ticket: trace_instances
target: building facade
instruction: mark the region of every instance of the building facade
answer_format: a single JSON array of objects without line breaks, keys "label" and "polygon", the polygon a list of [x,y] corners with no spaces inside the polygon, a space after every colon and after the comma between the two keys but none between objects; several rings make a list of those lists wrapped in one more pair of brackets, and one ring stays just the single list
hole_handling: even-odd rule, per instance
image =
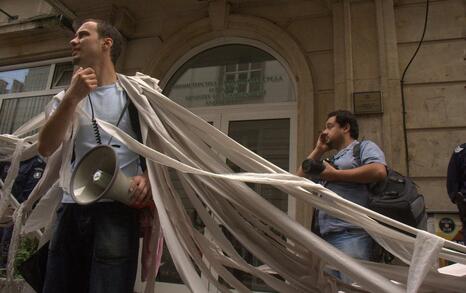
[{"label": "building facade", "polygon": [[[108,20],[118,27],[126,39],[125,48],[118,64],[119,71],[126,74],[142,72],[159,79],[165,94],[202,117],[233,138],[281,167],[293,172],[312,147],[328,113],[335,109],[349,109],[356,112],[360,121],[361,137],[372,140],[382,147],[391,166],[415,179],[426,199],[428,211],[431,215],[457,212],[446,194],[445,181],[447,164],[454,147],[466,140],[465,0],[455,0],[183,0],[137,1],[5,0],[1,2],[0,27],[0,129],[3,133],[12,131],[39,112],[51,96],[65,88],[71,78],[72,68],[68,43],[72,35],[70,24],[73,19],[95,17]],[[271,188],[256,185],[256,190],[306,227],[310,225],[312,208]],[[424,40],[410,66],[406,69],[419,44],[426,23]],[[254,280],[247,280],[256,291],[266,290]],[[176,283],[178,277],[169,272],[164,276]]]}]

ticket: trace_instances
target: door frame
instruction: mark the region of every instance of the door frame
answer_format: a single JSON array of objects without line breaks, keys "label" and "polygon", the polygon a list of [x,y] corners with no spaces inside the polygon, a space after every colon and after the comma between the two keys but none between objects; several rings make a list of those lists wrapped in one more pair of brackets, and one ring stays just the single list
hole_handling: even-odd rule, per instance
[{"label": "door frame", "polygon": [[[290,119],[289,164],[289,172],[294,174],[297,169],[297,102],[291,102],[289,103],[259,104],[249,104],[225,106],[213,106],[207,107],[191,108],[190,111],[207,121],[214,121],[211,119],[215,119],[214,125],[220,125],[219,129],[225,134],[228,135],[228,121],[235,121],[256,120],[275,119]],[[296,200],[293,196],[288,196],[288,215],[294,219],[296,218]]]},{"label": "door frame", "polygon": [[[297,115],[296,102],[290,103],[262,104],[250,104],[223,106],[214,106],[198,108],[191,108],[190,111],[208,122],[212,122],[214,126],[221,130],[224,134],[228,135],[228,127],[230,121],[264,120],[271,119],[290,119],[289,158],[289,170],[292,174],[296,170],[297,130]],[[157,292],[184,293],[190,292],[184,284],[166,283],[157,281],[156,286]],[[294,217],[296,204],[294,197],[288,196],[288,215]],[[205,278],[207,288],[209,293],[217,293],[217,291]]]}]

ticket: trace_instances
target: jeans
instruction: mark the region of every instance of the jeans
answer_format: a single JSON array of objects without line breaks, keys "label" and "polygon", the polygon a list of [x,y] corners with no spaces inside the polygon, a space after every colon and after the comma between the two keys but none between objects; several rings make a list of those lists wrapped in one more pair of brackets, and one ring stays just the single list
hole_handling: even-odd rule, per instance
[{"label": "jeans", "polygon": [[[372,256],[374,241],[367,232],[362,229],[347,229],[343,231],[328,233],[323,235],[322,238],[346,254],[354,258],[362,260],[370,260]],[[338,271],[333,270],[329,273],[342,280],[342,281],[346,283],[352,283],[352,279]]]},{"label": "jeans", "polygon": [[48,293],[79,293],[87,292],[96,293],[111,292],[132,293],[137,270],[139,242],[138,210],[116,202],[93,203],[88,206],[81,206],[77,204],[62,204],[57,211],[57,224],[49,248],[46,277],[43,292]]},{"label": "jeans", "polygon": [[0,228],[0,268],[6,268],[8,260],[8,255],[11,238],[12,238],[13,226],[9,226],[9,227]]}]

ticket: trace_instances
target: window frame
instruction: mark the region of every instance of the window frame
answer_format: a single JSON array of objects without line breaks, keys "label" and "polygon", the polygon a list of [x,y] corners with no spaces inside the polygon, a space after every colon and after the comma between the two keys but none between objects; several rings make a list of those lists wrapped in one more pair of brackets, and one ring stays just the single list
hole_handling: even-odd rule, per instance
[{"label": "window frame", "polygon": [[[255,92],[251,90],[251,84],[253,81],[251,78],[252,74],[258,72],[260,76],[259,81],[264,75],[264,62],[248,62],[242,64],[247,64],[247,69],[241,69],[239,68],[241,64],[232,64],[223,66],[223,82],[224,84],[228,83],[227,76],[234,76],[233,83],[238,83],[243,80],[239,79],[240,74],[246,74],[246,78],[244,81],[245,90],[240,92],[239,86],[233,87],[232,91],[227,93],[229,94],[248,93]],[[260,80],[259,84],[259,88],[258,92],[264,88],[264,82]],[[234,70],[229,71],[227,67],[232,65],[235,66]],[[253,68],[253,64],[259,64],[259,68]],[[227,94],[226,85],[225,87],[225,94]]]},{"label": "window frame", "polygon": [[18,70],[48,65],[50,65],[49,74],[47,79],[46,88],[45,90],[40,90],[24,92],[4,94],[0,94],[0,108],[2,99],[14,98],[18,98],[34,96],[55,94],[60,92],[67,87],[63,86],[57,87],[53,89],[51,88],[55,71],[56,64],[68,62],[72,62],[72,57],[65,57],[63,58],[51,59],[40,61],[26,63],[22,63],[13,65],[5,66],[0,66],[0,72]]},{"label": "window frame", "polygon": [[72,57],[64,57],[62,58],[49,59],[40,61],[24,63],[17,64],[5,66],[0,66],[0,72],[18,70],[25,69],[42,66],[50,65],[49,71],[45,88],[44,90],[39,90],[22,92],[16,93],[0,94],[0,111],[2,108],[4,100],[27,98],[45,96],[53,96],[57,94],[66,88],[66,86],[59,86],[52,88],[53,79],[55,74],[56,64],[70,62],[72,61]]}]

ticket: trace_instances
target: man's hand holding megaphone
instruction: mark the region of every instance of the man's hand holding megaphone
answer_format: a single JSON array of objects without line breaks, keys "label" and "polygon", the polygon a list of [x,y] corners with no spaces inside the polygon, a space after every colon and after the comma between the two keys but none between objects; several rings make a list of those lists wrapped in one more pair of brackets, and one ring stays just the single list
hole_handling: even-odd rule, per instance
[{"label": "man's hand holding megaphone", "polygon": [[131,184],[129,191],[131,195],[131,199],[130,206],[136,208],[141,208],[148,207],[154,204],[152,198],[150,182],[147,173],[147,169],[143,175],[136,176],[132,177]]}]

